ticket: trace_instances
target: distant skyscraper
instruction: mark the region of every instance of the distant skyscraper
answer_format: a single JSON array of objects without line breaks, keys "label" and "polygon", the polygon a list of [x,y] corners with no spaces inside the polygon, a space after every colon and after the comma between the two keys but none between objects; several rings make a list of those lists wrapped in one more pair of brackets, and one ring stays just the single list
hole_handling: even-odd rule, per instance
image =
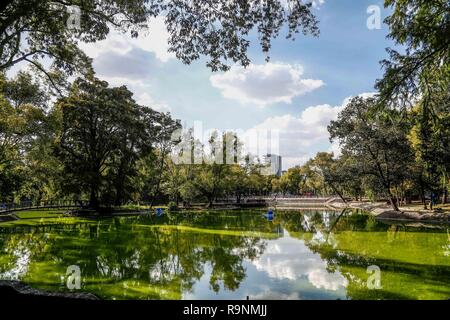
[{"label": "distant skyscraper", "polygon": [[282,157],[278,155],[272,154],[268,154],[264,156],[263,155],[264,164],[269,165],[270,165],[270,174],[276,175],[277,176],[281,176],[282,174]]}]

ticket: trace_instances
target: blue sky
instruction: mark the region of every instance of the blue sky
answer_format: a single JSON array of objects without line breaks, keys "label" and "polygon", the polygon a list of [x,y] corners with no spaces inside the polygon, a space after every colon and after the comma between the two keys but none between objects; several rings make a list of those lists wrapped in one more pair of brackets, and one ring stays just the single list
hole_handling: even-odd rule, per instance
[{"label": "blue sky", "polygon": [[127,85],[135,94],[137,101],[160,110],[170,111],[172,115],[188,125],[201,120],[204,128],[230,129],[275,128],[280,130],[280,153],[283,157],[284,169],[303,162],[319,151],[337,150],[329,143],[326,127],[329,121],[335,119],[346,98],[364,93],[374,92],[374,81],[382,75],[379,61],[387,56],[385,48],[393,45],[386,37],[389,29],[383,23],[380,30],[369,30],[366,25],[369,15],[366,11],[370,5],[378,5],[381,9],[381,18],[385,18],[388,12],[383,8],[382,1],[367,0],[326,0],[314,10],[320,22],[320,36],[316,38],[309,36],[298,35],[295,41],[287,40],[282,35],[273,41],[270,64],[266,64],[256,38],[251,38],[252,44],[249,53],[253,65],[245,70],[236,66],[226,73],[212,73],[205,65],[205,58],[190,65],[184,65],[167,52],[166,32],[161,18],[152,22],[149,35],[145,35],[133,40],[124,35],[113,33],[103,42],[83,46],[86,52],[94,58],[94,66],[98,76],[108,81],[113,85]]}]

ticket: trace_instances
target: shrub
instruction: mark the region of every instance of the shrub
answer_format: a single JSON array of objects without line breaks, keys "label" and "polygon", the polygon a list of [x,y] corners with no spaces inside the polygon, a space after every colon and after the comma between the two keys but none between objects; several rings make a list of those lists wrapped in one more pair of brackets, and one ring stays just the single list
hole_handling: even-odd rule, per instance
[{"label": "shrub", "polygon": [[169,202],[167,207],[169,211],[176,211],[178,210],[178,206],[174,201],[170,201],[172,202]]}]

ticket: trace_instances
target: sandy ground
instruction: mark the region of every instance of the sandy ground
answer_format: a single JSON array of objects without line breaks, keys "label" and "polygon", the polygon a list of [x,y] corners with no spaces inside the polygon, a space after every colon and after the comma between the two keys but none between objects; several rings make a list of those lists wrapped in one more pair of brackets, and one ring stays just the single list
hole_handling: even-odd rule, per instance
[{"label": "sandy ground", "polygon": [[347,207],[343,202],[333,202],[328,205],[339,208],[343,208],[348,207],[368,211],[380,219],[403,220],[423,221],[432,222],[441,222],[450,223],[450,205],[438,205],[433,208],[433,210],[427,210],[423,208],[423,205],[419,204],[413,204],[399,207],[400,211],[393,210],[391,206],[383,202],[377,202],[373,203],[369,202],[351,202],[347,203]]}]

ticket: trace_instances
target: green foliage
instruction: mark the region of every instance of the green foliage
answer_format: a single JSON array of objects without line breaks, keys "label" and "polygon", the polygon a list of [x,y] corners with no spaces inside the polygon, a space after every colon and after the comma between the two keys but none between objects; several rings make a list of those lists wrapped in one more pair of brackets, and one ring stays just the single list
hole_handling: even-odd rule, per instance
[{"label": "green foliage", "polygon": [[383,78],[377,81],[376,87],[380,92],[380,102],[379,109],[401,109],[409,121],[409,125],[413,127],[409,137],[416,156],[416,162],[412,171],[419,177],[415,183],[420,191],[423,200],[427,191],[431,193],[443,192],[442,200],[446,203],[448,179],[448,133],[445,128],[448,128],[449,100],[450,76],[450,41],[448,36],[450,29],[450,3],[446,0],[429,1],[413,0],[385,0],[385,7],[392,7],[392,13],[385,21],[390,29],[389,37],[404,48],[405,53],[400,53],[393,49],[388,49],[391,58],[381,61],[385,71]]},{"label": "green foliage", "polygon": [[405,127],[399,112],[394,110],[388,110],[381,112],[375,112],[377,104],[376,98],[367,98],[357,97],[352,99],[342,112],[338,115],[338,120],[332,121],[328,128],[332,140],[338,141],[342,148],[343,155],[354,158],[360,167],[359,171],[362,175],[374,177],[376,183],[390,200],[393,207],[397,211],[397,202],[394,198],[391,188],[408,178],[406,169],[412,162],[412,151],[408,143]]},{"label": "green foliage", "polygon": [[178,210],[178,206],[176,202],[172,201],[168,203],[167,208],[170,212],[176,211]]},{"label": "green foliage", "polygon": [[63,210],[53,210],[49,211],[45,210],[47,211],[20,211],[15,213],[16,216],[20,219],[28,219],[47,218],[53,218],[61,216],[65,211]]},{"label": "green foliage", "polygon": [[[35,159],[31,155],[33,151],[42,141],[47,139],[47,116],[45,112],[46,102],[46,94],[41,85],[37,82],[28,74],[19,72],[14,79],[6,79],[6,77],[0,74],[0,201],[13,201],[16,196],[21,197],[21,189],[26,178],[34,177],[34,173],[29,172],[30,166],[36,165]],[[52,179],[49,175],[48,179]]]},{"label": "green foliage", "polygon": [[[0,201],[61,198],[90,198],[92,206],[106,205],[119,206],[131,201],[166,203],[170,201],[188,207],[198,201],[211,206],[216,199],[233,198],[239,203],[244,196],[279,194],[302,194],[351,196],[357,199],[364,195],[374,198],[389,196],[395,209],[397,200],[420,195],[424,199],[427,193],[441,193],[444,203],[448,194],[450,172],[449,89],[450,70],[448,56],[448,2],[442,0],[430,2],[416,0],[384,1],[393,11],[386,21],[390,28],[389,37],[407,49],[403,55],[391,50],[392,58],[384,63],[387,72],[377,85],[380,91],[379,99],[354,98],[330,127],[331,139],[340,141],[344,152],[337,158],[327,153],[319,153],[305,164],[290,169],[281,177],[262,175],[263,166],[242,154],[242,144],[232,132],[212,135],[206,146],[195,140],[191,131],[186,133],[189,152],[178,154],[185,146],[170,137],[181,125],[170,116],[137,104],[126,86],[112,88],[92,75],[89,59],[77,48],[77,41],[93,42],[104,39],[112,26],[135,36],[146,29],[147,18],[163,15],[169,32],[169,48],[186,64],[204,56],[209,57],[208,66],[214,70],[226,70],[231,62],[247,66],[248,33],[257,30],[263,52],[268,53],[271,41],[286,25],[288,38],[297,33],[318,34],[317,24],[310,5],[290,0],[285,6],[279,0],[242,2],[230,1],[197,1],[185,2],[175,1],[113,0],[99,3],[92,1],[3,1],[0,7],[0,20],[0,70],[6,70],[20,61],[27,61],[49,76],[51,85],[65,85],[70,90],[61,92],[55,106],[50,103],[55,96],[45,83],[26,73],[20,71],[14,79],[0,78]],[[82,13],[80,29],[66,29],[68,5],[79,5]],[[173,154],[194,160],[195,164],[172,161]],[[67,75],[81,72],[85,76],[70,84]],[[49,72],[39,62],[46,56],[52,64]],[[414,108],[405,108],[406,102]]]},{"label": "green foliage", "polygon": [[[133,178],[138,175],[138,161],[151,153],[159,140],[164,139],[176,128],[176,123],[167,115],[162,116],[150,108],[136,104],[132,98],[132,93],[124,86],[116,88],[109,88],[107,83],[94,78],[89,80],[77,79],[73,85],[69,96],[61,99],[57,102],[57,107],[62,116],[62,129],[57,138],[57,155],[64,164],[64,173],[67,178],[65,187],[77,194],[85,192],[89,195],[91,204],[95,209],[100,203],[120,205],[132,197],[132,193],[136,190]],[[172,124],[171,126],[161,125],[161,119]]]},{"label": "green foliage", "polygon": [[[428,90],[434,86],[438,86],[448,91],[448,81],[450,77],[449,65],[450,61],[450,41],[448,36],[450,28],[450,3],[446,0],[429,1],[415,0],[385,0],[385,6],[392,8],[393,12],[385,21],[391,29],[388,37],[406,49],[405,55],[389,48],[390,60],[382,60],[385,71],[384,77],[377,82],[377,86],[386,102],[390,102],[395,105],[402,101],[406,106],[417,96],[430,94]],[[446,79],[446,83],[432,83],[435,73],[441,74],[440,79]]]},{"label": "green foliage", "polygon": [[[44,56],[52,62],[52,70],[62,71],[67,75],[80,74],[87,75],[91,70],[91,60],[78,48],[78,41],[93,42],[105,39],[111,28],[130,33],[131,37],[137,37],[139,33],[147,29],[148,20],[159,15],[163,16],[169,35],[169,51],[174,52],[177,58],[188,64],[204,56],[208,57],[207,66],[214,70],[227,70],[231,61],[246,66],[250,61],[246,54],[250,43],[248,38],[251,31],[256,30],[259,36],[262,51],[267,54],[270,48],[272,39],[278,36],[283,27],[287,28],[287,38],[291,38],[298,33],[318,35],[317,21],[311,10],[311,3],[289,0],[285,7],[280,0],[258,1],[209,1],[197,0],[193,1],[133,0],[84,1],[72,0],[61,1],[45,0],[3,0],[0,6],[0,70],[5,70],[22,61],[28,62],[47,75],[53,85],[58,86],[55,72],[46,70],[42,63]],[[70,15],[70,9],[75,5],[80,10],[79,25],[68,29],[68,23],[77,18]]]}]

